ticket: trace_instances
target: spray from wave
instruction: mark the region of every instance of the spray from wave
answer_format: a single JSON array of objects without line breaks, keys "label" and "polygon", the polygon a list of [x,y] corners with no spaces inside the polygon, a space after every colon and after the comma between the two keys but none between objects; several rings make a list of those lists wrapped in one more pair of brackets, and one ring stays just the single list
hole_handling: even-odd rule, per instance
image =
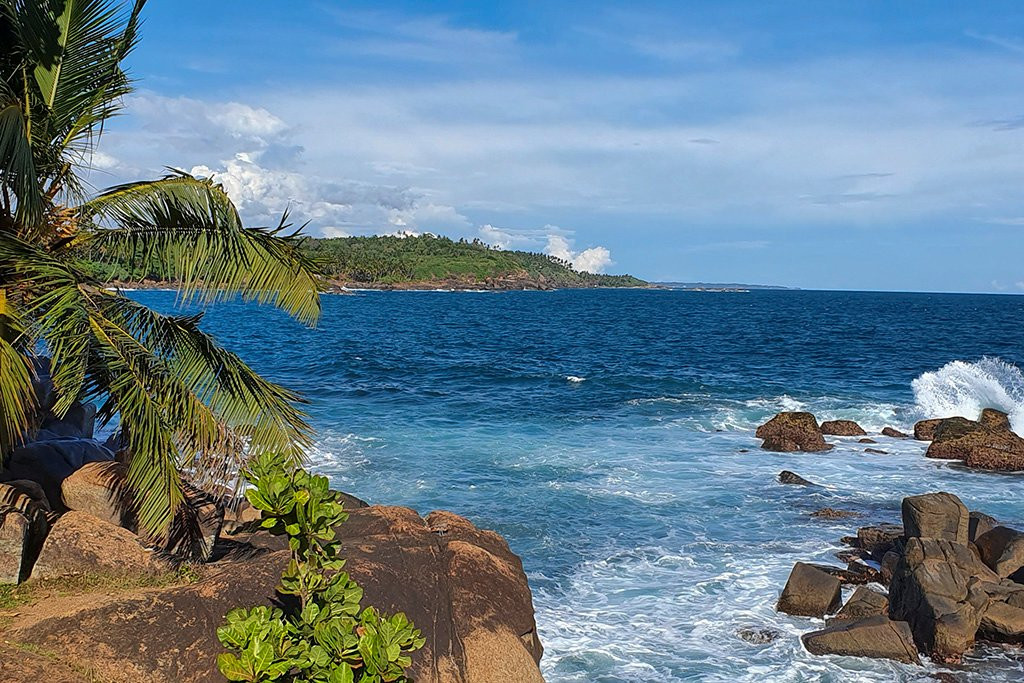
[{"label": "spray from wave", "polygon": [[994,408],[1008,413],[1014,431],[1024,434],[1024,375],[1019,368],[998,358],[984,357],[977,362],[954,361],[933,372],[926,372],[912,382],[912,386],[918,410],[926,417],[945,417],[960,416],[976,420],[983,408]]}]

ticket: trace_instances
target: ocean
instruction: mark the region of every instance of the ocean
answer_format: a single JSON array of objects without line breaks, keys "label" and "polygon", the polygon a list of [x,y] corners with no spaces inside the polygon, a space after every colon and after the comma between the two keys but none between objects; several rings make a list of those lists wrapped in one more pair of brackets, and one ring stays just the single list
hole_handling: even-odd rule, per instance
[{"label": "ocean", "polygon": [[[324,316],[316,329],[306,329],[275,310],[232,302],[210,308],[203,325],[265,375],[305,394],[318,438],[309,460],[339,488],[371,502],[411,506],[422,513],[448,508],[504,535],[524,563],[533,590],[540,636],[546,649],[542,667],[549,683],[624,683],[680,681],[925,681],[946,670],[962,681],[1011,681],[1024,676],[1021,654],[995,648],[978,649],[963,668],[915,667],[881,661],[811,656],[800,645],[799,634],[822,627],[820,621],[776,614],[774,605],[794,561],[834,562],[840,538],[864,524],[898,520],[902,497],[937,490],[955,492],[971,508],[1023,529],[1022,476],[964,471],[953,463],[924,459],[925,444],[875,436],[885,425],[908,431],[919,418],[958,414],[975,418],[983,406],[1005,409],[1024,434],[1024,296],[781,291],[721,293],[668,290],[568,290],[551,292],[374,292],[324,297]],[[867,428],[886,455],[867,454],[855,438],[828,438],[838,447],[824,454],[775,454],[759,451],[754,428],[781,410],[810,410],[823,419],[851,418]],[[134,292],[133,297],[164,310],[174,308],[173,292]],[[748,643],[736,631],[775,628],[780,637],[764,645]],[[858,512],[860,519],[820,520],[808,514],[825,506]],[[793,470],[821,487],[784,486],[775,478],[782,469]]]}]

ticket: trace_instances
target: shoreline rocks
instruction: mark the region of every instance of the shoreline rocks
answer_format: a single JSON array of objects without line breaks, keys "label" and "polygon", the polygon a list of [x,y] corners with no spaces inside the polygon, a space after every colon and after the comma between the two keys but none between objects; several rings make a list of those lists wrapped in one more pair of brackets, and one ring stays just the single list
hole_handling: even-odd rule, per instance
[{"label": "shoreline rocks", "polygon": [[780,452],[820,452],[830,450],[832,446],[826,443],[821,430],[813,414],[805,412],[781,412],[756,430],[756,437],[763,440],[761,447],[764,450]]}]

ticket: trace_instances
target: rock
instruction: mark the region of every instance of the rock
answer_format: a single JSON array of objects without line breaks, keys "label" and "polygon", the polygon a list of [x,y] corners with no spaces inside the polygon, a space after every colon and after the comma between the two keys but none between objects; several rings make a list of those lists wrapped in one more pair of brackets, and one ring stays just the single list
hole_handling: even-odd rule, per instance
[{"label": "rock", "polygon": [[888,612],[888,596],[864,586],[858,586],[852,595],[835,616],[830,619],[829,625],[836,621],[853,621],[878,616],[885,616]]},{"label": "rock", "polygon": [[880,563],[880,567],[881,583],[886,586],[890,585],[895,570],[902,556],[899,552],[893,551],[889,551],[884,554]]},{"label": "rock", "polygon": [[26,496],[48,513],[52,511],[52,509],[41,486],[36,482],[30,480],[20,479],[18,480],[12,480],[3,482],[3,484]]},{"label": "rock", "polygon": [[74,402],[63,417],[59,417],[51,412],[41,421],[41,428],[46,434],[47,439],[67,437],[93,439],[96,411],[95,405],[88,403]]},{"label": "rock", "polygon": [[949,493],[939,492],[903,498],[902,504],[903,527],[907,538],[919,537],[946,540],[965,545],[969,539],[969,511],[959,498]]},{"label": "rock", "polygon": [[826,507],[812,512],[810,516],[815,518],[832,519],[840,519],[860,516],[858,513],[851,511],[837,509]]},{"label": "rock", "polygon": [[781,412],[757,429],[756,438],[764,439],[761,448],[765,450],[783,452],[803,451],[808,452],[819,452],[828,450],[833,447],[826,443],[814,415],[806,412]]},{"label": "rock", "polygon": [[820,432],[825,435],[846,436],[864,436],[866,433],[861,426],[854,421],[850,420],[833,420],[820,423]]},{"label": "rock", "polygon": [[67,438],[40,442],[31,442],[14,449],[4,472],[3,479],[25,479],[37,482],[42,488],[51,506],[56,510],[63,511],[61,492],[61,484],[69,476],[87,463],[115,460],[112,452],[91,439],[79,439]]},{"label": "rock", "polygon": [[841,584],[838,579],[823,571],[806,563],[798,562],[793,569],[777,604],[777,610],[795,616],[823,617],[837,611],[841,605]]},{"label": "rock", "polygon": [[822,564],[811,564],[809,565],[832,576],[845,585],[861,585],[874,582],[880,582],[881,578],[879,572],[872,567],[859,561],[848,562],[847,568],[845,568]]},{"label": "rock", "polygon": [[783,635],[781,632],[775,629],[769,628],[744,628],[736,631],[736,635],[741,639],[749,643],[757,645],[767,644],[773,642]]},{"label": "rock", "polygon": [[995,518],[980,512],[972,511],[969,515],[969,522],[968,537],[969,541],[974,542],[977,538],[998,526],[998,522]]},{"label": "rock", "polygon": [[888,455],[888,452],[883,450],[871,448],[865,448],[864,452],[869,454],[884,455]]},{"label": "rock", "polygon": [[61,497],[64,508],[88,514],[114,525],[134,528],[129,502],[126,492],[125,479],[128,465],[114,461],[88,462],[67,477],[61,484]]},{"label": "rock", "polygon": [[834,553],[834,556],[838,559],[843,562],[849,563],[862,561],[870,558],[870,554],[859,548],[853,548],[851,549],[841,550]]},{"label": "rock", "polygon": [[935,431],[938,426],[943,420],[939,418],[937,419],[928,419],[917,422],[914,427],[914,436],[915,440],[930,441],[934,438]]},{"label": "rock", "polygon": [[991,602],[982,617],[979,634],[985,638],[1002,642],[1020,643],[1024,638],[1024,609],[1000,602]]},{"label": "rock", "polygon": [[979,419],[980,424],[994,431],[1013,431],[1007,413],[991,408],[983,409]]},{"label": "rock", "polygon": [[908,435],[900,431],[890,427],[885,427],[881,432],[882,435],[887,437],[903,439],[908,438]]},{"label": "rock", "polygon": [[978,537],[975,542],[981,561],[1001,578],[1009,577],[1014,574],[1024,566],[1024,534],[1004,526],[997,526],[990,531]]},{"label": "rock", "polygon": [[858,443],[865,444],[875,444],[879,443],[875,440],[870,438],[864,438],[858,439]]},{"label": "rock", "polygon": [[[427,640],[424,648],[412,654],[411,678],[419,683],[543,683],[537,663],[541,656],[529,587],[519,561],[499,535],[485,531],[450,513],[431,514],[429,523],[408,509],[374,506],[350,510],[350,519],[336,529],[348,561],[345,569],[365,589],[363,603],[389,613],[404,611]],[[260,532],[234,536],[235,552],[207,567],[208,574],[195,584],[130,593],[96,602],[69,604],[64,613],[31,620],[23,626],[13,625],[5,638],[56,653],[61,663],[72,661],[80,668],[98,672],[120,671],[126,680],[154,683],[214,683],[224,680],[216,670],[216,655],[224,650],[215,634],[229,608],[276,602],[275,588],[289,559],[281,539]]]},{"label": "rock", "polygon": [[802,635],[801,640],[809,653],[817,655],[837,655],[867,657],[889,659],[910,664],[919,664],[919,655],[909,626],[905,622],[891,621],[887,616],[877,616],[866,619],[852,622],[843,622],[825,629]]},{"label": "rock", "polygon": [[48,531],[49,526],[47,517],[48,509],[43,503],[26,494],[22,489],[8,484],[0,484],[0,584],[17,584],[27,579]]},{"label": "rock", "polygon": [[903,526],[885,523],[877,525],[859,528],[857,534],[857,546],[871,553],[873,557],[879,560],[888,552],[902,543],[904,536]]},{"label": "rock", "polygon": [[926,453],[930,458],[963,460],[968,467],[979,469],[1010,471],[1024,470],[1024,439],[1007,430],[993,430],[979,423],[961,418],[950,418],[941,421],[935,431],[935,436]]},{"label": "rock", "polygon": [[999,583],[999,578],[984,565],[967,546],[945,540],[913,537],[908,539],[904,554],[897,566],[889,590],[890,618],[909,622],[918,648],[940,662],[957,662],[972,645],[989,599],[979,582]]},{"label": "rock", "polygon": [[815,486],[817,485],[790,471],[782,471],[778,476],[778,481],[783,484],[810,486]]},{"label": "rock", "polygon": [[144,548],[139,538],[128,530],[83,512],[70,511],[57,520],[46,539],[31,574],[33,580],[82,575],[123,576],[157,576],[172,570],[171,565],[152,550]]}]

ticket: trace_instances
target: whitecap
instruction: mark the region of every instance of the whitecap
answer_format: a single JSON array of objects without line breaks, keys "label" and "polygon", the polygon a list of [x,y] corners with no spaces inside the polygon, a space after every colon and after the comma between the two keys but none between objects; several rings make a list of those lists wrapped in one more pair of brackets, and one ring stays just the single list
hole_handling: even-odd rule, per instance
[{"label": "whitecap", "polygon": [[995,357],[983,357],[980,361],[971,362],[959,360],[948,363],[936,371],[924,373],[913,381],[912,385],[917,409],[923,417],[934,418],[960,416],[970,419],[977,419],[983,408],[996,408],[1008,414],[1014,430],[1020,433],[1024,428],[1024,375],[1018,367]]},{"label": "whitecap", "polygon": [[585,379],[587,378],[573,375],[569,375],[564,378],[569,382],[574,383],[581,383],[587,380]]}]

